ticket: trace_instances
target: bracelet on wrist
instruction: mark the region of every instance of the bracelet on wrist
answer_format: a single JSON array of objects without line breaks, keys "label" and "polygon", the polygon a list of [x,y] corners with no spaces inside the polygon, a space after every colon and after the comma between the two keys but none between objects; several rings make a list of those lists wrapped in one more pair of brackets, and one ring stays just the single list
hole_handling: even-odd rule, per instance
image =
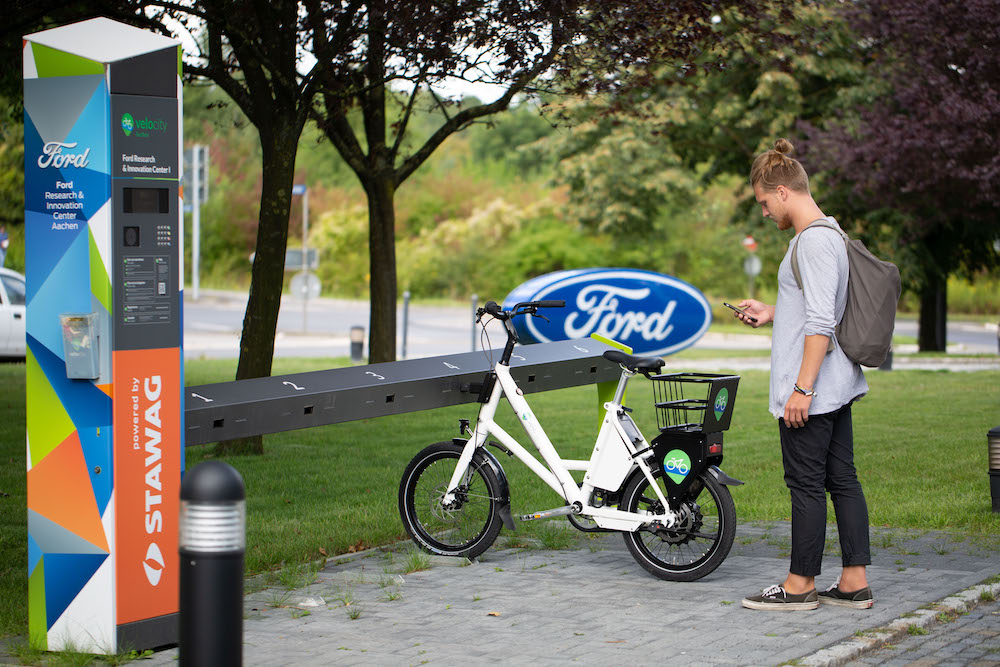
[{"label": "bracelet on wrist", "polygon": [[807,397],[812,397],[816,395],[815,391],[811,389],[805,389],[801,387],[796,383],[794,386],[794,391],[799,393]]}]

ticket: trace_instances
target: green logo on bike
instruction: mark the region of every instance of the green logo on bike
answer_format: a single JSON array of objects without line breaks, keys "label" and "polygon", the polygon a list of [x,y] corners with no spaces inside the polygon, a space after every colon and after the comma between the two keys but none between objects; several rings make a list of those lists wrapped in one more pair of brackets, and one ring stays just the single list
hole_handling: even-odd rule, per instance
[{"label": "green logo on bike", "polygon": [[717,395],[714,405],[714,411],[716,420],[720,420],[725,412],[728,404],[728,392],[726,388],[722,388]]},{"label": "green logo on bike", "polygon": [[691,464],[689,456],[683,451],[678,449],[673,449],[665,455],[663,464],[666,474],[674,483],[679,484],[683,482],[689,472]]}]

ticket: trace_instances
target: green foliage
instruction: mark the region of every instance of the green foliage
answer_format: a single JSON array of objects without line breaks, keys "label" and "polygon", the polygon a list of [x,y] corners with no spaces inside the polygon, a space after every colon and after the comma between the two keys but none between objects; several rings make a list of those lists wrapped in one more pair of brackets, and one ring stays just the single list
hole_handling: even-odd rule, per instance
[{"label": "green foliage", "polygon": [[648,234],[662,208],[670,203],[680,206],[691,203],[693,183],[690,175],[677,169],[678,160],[671,152],[668,142],[656,134],[673,112],[671,106],[647,102],[625,114],[613,111],[617,100],[597,97],[593,99],[570,99],[561,106],[560,112],[569,122],[570,128],[548,138],[544,143],[559,162],[553,181],[568,187],[570,194],[568,213],[583,224],[605,231]]},{"label": "green foliage", "polygon": [[351,205],[343,208],[323,212],[310,230],[310,244],[321,250],[321,258],[317,274],[326,290],[330,290],[337,295],[358,297],[366,295],[369,281],[368,266],[368,218],[366,209],[359,205]]},{"label": "green foliage", "polygon": [[[502,199],[496,199],[475,210],[467,218],[446,220],[433,229],[424,229],[418,236],[399,242],[398,262],[401,289],[409,289],[414,296],[446,295],[450,297],[466,297],[472,293],[498,300],[527,278],[554,270],[600,265],[605,259],[604,242],[599,236],[580,232],[576,226],[561,220],[555,215],[553,202],[544,200],[524,208],[520,208]],[[575,243],[566,243],[567,237],[575,237]]]},{"label": "green foliage", "polygon": [[[0,114],[0,224],[7,225],[9,234],[11,226],[22,224],[24,219],[24,171],[23,124],[8,119]],[[0,96],[0,107],[4,100]],[[12,259],[8,256],[8,263]]]},{"label": "green foliage", "polygon": [[553,119],[545,115],[545,110],[534,101],[527,101],[513,107],[503,114],[491,117],[465,131],[471,146],[470,160],[481,165],[488,165],[494,172],[498,166],[512,173],[529,176],[546,175],[552,166],[552,162],[535,143],[554,132]]},{"label": "green foliage", "polygon": [[[9,239],[9,245],[3,266],[24,273],[24,171],[23,124],[0,112],[0,226],[4,226]],[[6,106],[6,100],[0,95],[0,107]]]},{"label": "green foliage", "polygon": [[[995,322],[1000,316],[1000,272],[980,271],[968,279],[952,276],[947,281],[948,314],[977,315],[990,316]],[[911,292],[904,294],[900,302],[900,310],[907,312],[918,312],[920,303],[918,296]]]},{"label": "green foliage", "polygon": [[[15,224],[6,226],[9,244],[3,267],[17,271],[23,274],[25,271],[25,228],[23,224]],[[22,213],[22,222],[23,220],[23,211]]]}]

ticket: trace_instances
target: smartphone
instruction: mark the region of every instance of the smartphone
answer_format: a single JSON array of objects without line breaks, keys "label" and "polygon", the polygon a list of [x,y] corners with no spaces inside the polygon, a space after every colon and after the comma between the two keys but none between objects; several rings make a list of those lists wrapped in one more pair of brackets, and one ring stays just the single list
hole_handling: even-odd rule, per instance
[{"label": "smartphone", "polygon": [[724,302],[724,305],[746,317],[751,321],[756,323],[758,321],[756,317],[751,316],[744,311],[728,303]]}]

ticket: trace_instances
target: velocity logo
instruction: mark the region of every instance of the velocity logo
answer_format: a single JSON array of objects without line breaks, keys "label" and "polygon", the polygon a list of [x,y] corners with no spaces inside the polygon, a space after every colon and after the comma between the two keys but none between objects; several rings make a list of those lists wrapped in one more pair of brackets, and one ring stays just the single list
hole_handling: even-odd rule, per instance
[{"label": "velocity logo", "polygon": [[716,420],[721,420],[726,410],[728,403],[728,392],[726,388],[722,388],[717,395],[714,405],[714,412]]},{"label": "velocity logo", "polygon": [[134,133],[136,137],[150,137],[149,131],[166,132],[168,125],[167,121],[160,119],[149,119],[148,117],[137,119],[133,117],[130,113],[126,112],[121,119],[121,127],[126,136],[130,136]]},{"label": "velocity logo", "polygon": [[690,458],[683,450],[675,449],[667,453],[664,459],[664,469],[669,478],[676,484],[680,484],[684,481],[690,470]]}]

